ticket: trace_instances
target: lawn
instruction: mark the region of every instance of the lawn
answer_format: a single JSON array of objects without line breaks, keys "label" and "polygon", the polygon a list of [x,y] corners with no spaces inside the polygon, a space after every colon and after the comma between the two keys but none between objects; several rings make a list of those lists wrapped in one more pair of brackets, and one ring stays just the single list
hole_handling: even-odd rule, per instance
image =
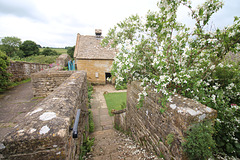
[{"label": "lawn", "polygon": [[110,116],[113,116],[113,114],[111,114],[111,110],[113,109],[118,110],[120,110],[126,107],[127,93],[125,92],[115,92],[117,93],[112,93],[104,94],[105,99],[107,104],[108,110]]}]

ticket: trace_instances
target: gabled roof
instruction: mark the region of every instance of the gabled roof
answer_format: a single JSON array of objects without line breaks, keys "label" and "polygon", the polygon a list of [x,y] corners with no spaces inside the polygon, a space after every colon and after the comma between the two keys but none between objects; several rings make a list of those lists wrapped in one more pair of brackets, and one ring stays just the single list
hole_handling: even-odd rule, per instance
[{"label": "gabled roof", "polygon": [[74,58],[79,59],[109,59],[113,60],[115,56],[115,50],[111,48],[107,47],[102,47],[100,44],[103,37],[99,38],[98,38],[95,36],[86,36],[78,34],[74,53]]}]

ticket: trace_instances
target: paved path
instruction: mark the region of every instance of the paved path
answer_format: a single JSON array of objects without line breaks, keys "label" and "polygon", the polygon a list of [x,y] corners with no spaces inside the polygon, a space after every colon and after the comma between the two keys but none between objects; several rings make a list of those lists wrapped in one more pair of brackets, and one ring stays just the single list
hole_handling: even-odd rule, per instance
[{"label": "paved path", "polygon": [[95,126],[95,130],[93,134],[90,135],[90,137],[95,137],[94,146],[92,147],[92,151],[88,154],[86,159],[91,160],[114,160],[118,159],[133,160],[144,159],[148,160],[153,159],[158,159],[153,154],[148,152],[136,144],[132,139],[118,131],[113,128],[113,117],[110,117],[108,113],[107,107],[104,96],[103,97],[104,92],[124,92],[122,91],[116,91],[112,85],[100,85],[98,86],[94,86],[93,98],[91,101],[92,110],[93,114],[93,118]]},{"label": "paved path", "polygon": [[41,101],[44,99],[42,98],[35,98],[33,97],[31,81],[26,83],[22,84],[7,91],[2,94],[0,94],[0,142],[4,137],[7,133],[11,132],[16,125],[20,122],[27,112],[28,113],[35,106]]}]

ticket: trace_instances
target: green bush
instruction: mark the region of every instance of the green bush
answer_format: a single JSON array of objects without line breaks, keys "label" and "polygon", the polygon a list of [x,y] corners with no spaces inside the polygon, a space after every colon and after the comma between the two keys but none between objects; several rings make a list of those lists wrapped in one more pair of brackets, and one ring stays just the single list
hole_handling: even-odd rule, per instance
[{"label": "green bush", "polygon": [[89,82],[88,85],[88,108],[91,108],[91,106],[90,102],[92,98],[93,88],[93,87]]},{"label": "green bush", "polygon": [[94,124],[93,119],[93,115],[91,110],[87,110],[89,111],[89,133],[92,133],[94,130]]},{"label": "green bush", "polygon": [[8,85],[9,83],[9,79],[10,75],[7,71],[7,67],[8,67],[10,62],[6,54],[1,51],[0,52],[0,90],[1,90],[5,89]]},{"label": "green bush", "polygon": [[123,83],[115,85],[116,90],[122,90],[127,89],[127,83],[124,83],[123,81]]},{"label": "green bush", "polygon": [[212,135],[214,132],[214,130],[211,124],[212,123],[207,121],[197,124],[196,124],[192,127],[186,132],[187,136],[186,135],[186,140],[183,144],[184,150],[187,154],[189,159],[192,160],[205,160],[212,157],[213,155],[213,151],[215,147],[215,141],[213,140]]},{"label": "green bush", "polygon": [[48,47],[46,49],[45,47],[41,53],[42,55],[47,56],[58,55],[57,51],[53,50]]}]

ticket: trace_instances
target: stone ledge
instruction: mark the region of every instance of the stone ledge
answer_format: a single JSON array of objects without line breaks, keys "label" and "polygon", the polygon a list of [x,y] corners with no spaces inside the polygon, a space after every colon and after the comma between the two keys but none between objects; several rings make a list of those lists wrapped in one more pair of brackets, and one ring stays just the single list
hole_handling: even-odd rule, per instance
[{"label": "stone ledge", "polygon": [[[82,137],[83,133],[88,134],[84,127],[88,126],[87,92],[86,72],[80,71],[73,74],[53,92],[34,108],[34,110],[28,113],[24,118],[22,122],[16,127],[14,131],[9,134],[4,138],[0,152],[4,158],[9,159],[39,159],[39,155],[41,159],[76,159],[72,157],[74,157],[78,154],[80,145],[78,145],[82,143]],[[73,126],[73,123],[77,109],[81,109],[80,121],[78,126],[79,138],[75,139],[72,138],[72,131],[69,131],[69,127]]]}]

